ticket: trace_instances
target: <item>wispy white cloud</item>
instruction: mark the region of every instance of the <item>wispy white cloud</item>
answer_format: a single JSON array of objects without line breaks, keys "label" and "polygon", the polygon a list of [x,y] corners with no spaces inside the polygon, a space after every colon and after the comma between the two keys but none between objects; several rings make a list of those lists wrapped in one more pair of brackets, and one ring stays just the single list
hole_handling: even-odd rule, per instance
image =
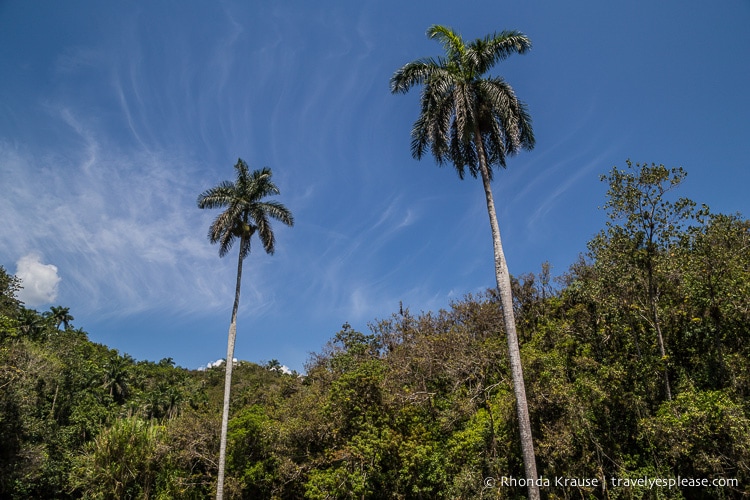
[{"label": "wispy white cloud", "polygon": [[72,47],[65,47],[55,61],[55,73],[59,76],[64,76],[73,73],[79,72],[81,69],[94,67],[102,63],[105,58],[101,51],[91,47],[81,46],[74,46]]},{"label": "wispy white cloud", "polygon": [[25,255],[31,251],[40,251],[55,261],[66,279],[60,290],[63,299],[86,311],[106,311],[111,314],[125,314],[149,309],[170,308],[183,313],[210,310],[224,303],[224,293],[231,282],[232,266],[226,267],[217,262],[215,268],[209,268],[208,262],[219,261],[204,236],[210,220],[194,206],[196,193],[203,189],[195,175],[195,166],[183,158],[175,158],[163,152],[156,153],[145,151],[122,152],[110,147],[79,117],[68,109],[59,109],[57,116],[60,121],[68,125],[83,147],[60,154],[38,153],[0,143],[0,158],[4,178],[13,187],[0,203],[7,224],[0,245],[4,256]]}]

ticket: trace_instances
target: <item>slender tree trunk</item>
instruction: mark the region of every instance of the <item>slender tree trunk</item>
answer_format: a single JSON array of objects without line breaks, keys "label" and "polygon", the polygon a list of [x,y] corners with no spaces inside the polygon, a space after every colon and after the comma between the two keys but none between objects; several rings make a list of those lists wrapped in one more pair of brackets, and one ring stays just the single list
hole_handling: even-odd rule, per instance
[{"label": "slender tree trunk", "polygon": [[[227,354],[225,365],[225,380],[220,449],[219,465],[216,500],[223,500],[227,439],[230,399],[232,374],[236,334],[236,323],[240,294],[242,270],[242,258],[241,253],[238,259],[237,278],[235,296],[228,335]],[[240,249],[244,248],[244,235],[240,244]]]},{"label": "slender tree trunk", "polygon": [[651,314],[654,326],[657,336],[659,351],[663,365],[663,376],[667,400],[672,401],[671,387],[668,372],[667,354],[661,328],[658,312],[658,303],[656,287],[654,283],[652,254],[653,243],[649,241],[648,251],[647,272],[648,285],[649,305],[651,309]]},{"label": "slender tree trunk", "polygon": [[539,488],[536,483],[537,473],[533,440],[519,347],[514,316],[510,276],[502,246],[498,221],[490,182],[489,169],[479,131],[475,129],[475,139],[488,212],[492,234],[494,250],[496,280],[502,306],[504,323],[508,343],[510,366],[517,409],[522,452],[526,477],[531,480],[532,484],[528,486],[528,499],[533,500],[540,500]]},{"label": "slender tree trunk", "polygon": [[661,360],[664,365],[663,370],[663,375],[667,400],[672,400],[671,386],[668,373],[667,352],[666,354],[665,344],[660,326],[660,322],[658,314],[656,299],[652,296],[650,305],[652,310],[652,315],[657,336],[658,344]]},{"label": "slender tree trunk", "polygon": [[54,395],[50,413],[50,418],[54,420],[54,413],[55,409],[56,401],[58,394],[59,387],[59,383],[56,383],[55,393]]}]

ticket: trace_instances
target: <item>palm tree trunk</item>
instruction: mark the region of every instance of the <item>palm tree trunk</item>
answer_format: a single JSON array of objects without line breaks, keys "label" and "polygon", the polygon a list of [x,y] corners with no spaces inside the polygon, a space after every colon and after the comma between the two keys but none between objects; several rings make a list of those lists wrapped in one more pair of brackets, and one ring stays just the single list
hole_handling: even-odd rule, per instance
[{"label": "palm tree trunk", "polygon": [[494,251],[496,280],[501,302],[509,352],[510,367],[516,401],[522,452],[526,477],[531,483],[528,487],[529,500],[540,500],[539,488],[537,484],[537,473],[533,440],[521,360],[514,315],[510,276],[502,246],[498,221],[491,186],[488,166],[479,130],[475,131],[475,141],[492,233]]},{"label": "palm tree trunk", "polygon": [[[223,496],[225,469],[227,437],[229,413],[232,374],[236,334],[236,323],[240,294],[243,258],[241,252],[238,258],[237,278],[235,296],[228,336],[227,355],[225,365],[225,383],[221,435],[219,465],[216,500],[222,500]],[[245,237],[243,234],[240,244],[240,249],[244,248],[244,241]]]}]

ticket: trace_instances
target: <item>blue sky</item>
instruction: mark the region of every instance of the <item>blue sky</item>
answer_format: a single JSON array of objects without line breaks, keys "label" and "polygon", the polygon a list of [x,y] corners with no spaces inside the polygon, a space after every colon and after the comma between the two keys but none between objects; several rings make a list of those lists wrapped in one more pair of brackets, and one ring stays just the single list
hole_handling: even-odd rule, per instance
[{"label": "blue sky", "polygon": [[535,272],[548,259],[556,275],[564,272],[603,224],[604,185],[597,178],[615,165],[624,167],[626,159],[684,167],[690,175],[680,193],[721,212],[749,213],[750,101],[750,5],[749,1],[512,2],[506,1],[432,2],[374,1],[130,2],[1,0],[0,6],[0,265],[24,278],[23,300],[38,310],[64,304],[93,340],[146,360],[172,359],[192,369],[224,356],[235,281],[236,253],[221,259],[205,235],[215,213],[195,208],[198,193],[233,176],[233,165],[240,156],[253,168],[270,167],[282,194],[276,198],[295,213],[295,227],[276,225],[277,253],[267,257],[258,244],[244,265],[236,357],[258,362],[276,359],[297,370],[346,322],[364,332],[370,322],[397,312],[400,300],[415,313],[449,306],[451,301],[494,285],[492,246],[480,181],[459,179],[451,167],[438,168],[431,158],[412,160],[409,133],[419,109],[417,92],[391,96],[388,81],[395,70],[413,59],[441,54],[442,46],[424,36],[430,24],[450,25],[468,40],[506,29],[520,29],[532,39],[533,51],[501,62],[492,73],[505,77],[531,110],[537,147],[512,159],[493,184],[506,254],[512,274]]}]

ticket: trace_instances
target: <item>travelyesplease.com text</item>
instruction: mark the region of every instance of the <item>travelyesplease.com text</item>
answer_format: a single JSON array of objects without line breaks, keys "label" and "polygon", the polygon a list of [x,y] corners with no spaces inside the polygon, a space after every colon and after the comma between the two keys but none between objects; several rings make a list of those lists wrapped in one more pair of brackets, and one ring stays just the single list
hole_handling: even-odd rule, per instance
[{"label": "travelyesplease.com text", "polygon": [[541,476],[535,480],[527,478],[511,476],[502,476],[498,477],[487,477],[484,481],[485,488],[508,487],[526,487],[535,484],[541,488],[559,487],[615,489],[613,488],[646,488],[651,489],[660,488],[711,487],[737,487],[739,482],[734,478],[690,478],[678,476],[669,478],[633,477],[585,478],[566,477],[562,476],[548,477]]}]

